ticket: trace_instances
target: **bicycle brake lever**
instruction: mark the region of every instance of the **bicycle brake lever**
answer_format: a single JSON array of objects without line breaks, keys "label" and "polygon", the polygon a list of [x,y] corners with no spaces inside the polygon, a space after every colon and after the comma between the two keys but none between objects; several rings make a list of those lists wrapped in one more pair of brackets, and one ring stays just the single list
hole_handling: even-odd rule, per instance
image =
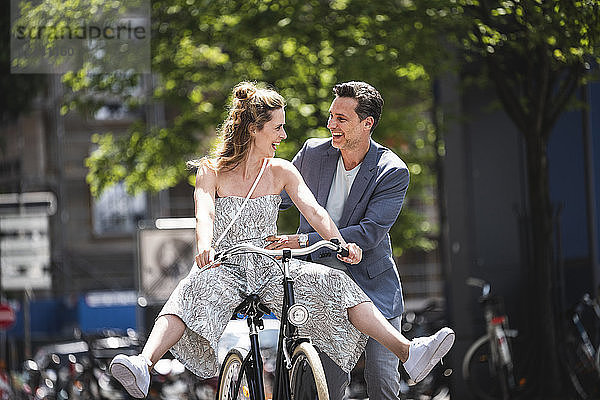
[{"label": "bicycle brake lever", "polygon": [[332,243],[336,244],[338,248],[337,248],[336,252],[340,254],[343,257],[348,257],[349,255],[349,250],[341,245],[339,239],[335,238],[334,238],[330,240]]},{"label": "bicycle brake lever", "polygon": [[229,256],[223,254],[219,252],[220,253],[216,253],[213,261],[207,264],[202,267],[198,267],[200,270],[200,272],[204,272],[204,271],[214,267],[216,263],[217,264],[221,263],[227,260]]},{"label": "bicycle brake lever", "polygon": [[343,247],[340,244],[340,248],[339,253],[342,257],[348,257],[349,255],[349,250],[347,248]]}]

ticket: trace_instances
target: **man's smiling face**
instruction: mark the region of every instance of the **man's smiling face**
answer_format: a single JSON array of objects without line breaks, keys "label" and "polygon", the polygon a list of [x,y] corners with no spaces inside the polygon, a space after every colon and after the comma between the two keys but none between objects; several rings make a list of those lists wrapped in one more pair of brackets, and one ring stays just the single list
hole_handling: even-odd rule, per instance
[{"label": "man's smiling face", "polygon": [[370,127],[368,125],[368,118],[361,121],[355,110],[358,103],[356,99],[349,97],[336,97],[331,104],[329,111],[329,117],[327,127],[330,131],[332,135],[332,146],[341,150],[353,150],[359,148],[359,145],[369,138]]}]

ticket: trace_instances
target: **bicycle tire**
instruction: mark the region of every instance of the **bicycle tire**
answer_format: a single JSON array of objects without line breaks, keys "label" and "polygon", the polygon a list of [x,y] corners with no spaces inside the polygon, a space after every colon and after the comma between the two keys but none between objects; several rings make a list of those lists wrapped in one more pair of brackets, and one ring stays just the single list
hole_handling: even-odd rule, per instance
[{"label": "bicycle tire", "polygon": [[600,398],[600,374],[596,364],[596,360],[590,360],[585,350],[580,338],[576,334],[569,332],[566,337],[564,355],[566,359],[566,368],[573,388],[581,400],[596,399]]},{"label": "bicycle tire", "polygon": [[317,352],[313,346],[307,342],[299,344],[295,349],[292,356],[292,368],[290,372],[290,390],[292,400],[329,400],[328,388],[323,367]]},{"label": "bicycle tire", "polygon": [[[497,371],[491,366],[492,360],[491,350],[488,336],[484,335],[474,342],[465,354],[462,365],[463,377],[470,391],[477,399],[488,400],[501,400],[505,398],[505,392],[508,385],[508,371],[504,367]],[[496,376],[495,372],[499,373]]]},{"label": "bicycle tire", "polygon": [[[241,369],[243,362],[243,357],[240,351],[236,349],[231,349],[227,355],[222,365],[218,380],[216,400],[250,400],[250,387],[249,387],[245,371]],[[234,393],[238,380],[242,380],[239,389],[239,393]]]},{"label": "bicycle tire", "polygon": [[600,344],[596,350],[596,353],[595,366],[598,372],[600,373]]}]

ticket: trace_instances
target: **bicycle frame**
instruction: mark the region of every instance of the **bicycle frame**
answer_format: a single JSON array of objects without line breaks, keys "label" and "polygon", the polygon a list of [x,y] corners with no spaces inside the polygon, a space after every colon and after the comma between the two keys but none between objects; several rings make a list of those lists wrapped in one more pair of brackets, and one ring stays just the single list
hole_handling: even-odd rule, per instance
[{"label": "bicycle frame", "polygon": [[[253,295],[244,300],[241,305],[236,308],[236,310],[246,315],[249,329],[250,349],[249,353],[244,358],[239,371],[245,371],[248,378],[249,390],[253,399],[265,399],[265,393],[263,379],[263,366],[258,337],[258,332],[264,325],[261,317],[269,310],[264,310],[260,308],[260,301],[257,296]],[[239,393],[241,381],[237,381],[235,388],[235,393]]]},{"label": "bicycle frame", "polygon": [[[493,361],[495,365],[499,365],[503,367],[507,367],[512,371],[512,357],[507,338],[511,336],[507,334],[508,326],[506,315],[500,315],[495,311],[496,306],[491,299],[487,299],[485,305],[486,324],[487,326],[488,335],[492,350]],[[511,387],[512,389],[514,386],[514,381]]]},{"label": "bicycle frame", "polygon": [[[280,256],[283,269],[283,287],[284,291],[279,333],[275,374],[275,379],[273,385],[273,400],[286,400],[291,398],[289,371],[292,367],[291,355],[297,345],[310,340],[310,338],[299,337],[297,333],[297,327],[289,318],[289,310],[295,304],[294,291],[294,283],[290,273],[290,260],[293,255],[307,255],[322,247],[327,247],[347,255],[346,250],[333,240],[331,241],[320,241],[311,246],[301,249],[265,250],[252,245],[242,244],[234,246],[228,251],[235,255],[236,250],[242,253],[248,252],[270,256]],[[250,332],[250,351],[244,359],[240,370],[245,370],[248,381],[251,400],[265,400],[265,393],[263,379],[263,366],[259,343],[258,331],[263,325],[261,317],[266,312],[259,307],[260,301],[257,296],[253,295],[246,299],[241,306],[248,303],[247,309],[243,307],[248,318],[248,324]],[[217,254],[215,263],[228,259],[228,255]],[[237,381],[234,393],[239,393],[240,381]]]},{"label": "bicycle frame", "polygon": [[290,355],[292,352],[292,346],[287,343],[288,339],[296,335],[297,328],[288,321],[288,311],[291,306],[295,304],[293,285],[293,281],[290,276],[289,269],[289,261],[291,257],[291,253],[288,249],[284,254],[282,261],[284,270],[284,294],[282,311],[281,316],[281,325],[279,335],[277,354],[275,379],[273,391],[273,396],[274,400],[290,398],[289,381],[289,375],[287,372],[291,367],[291,360]]},{"label": "bicycle frame", "polygon": [[478,299],[483,308],[484,317],[486,324],[486,334],[477,340],[472,344],[467,352],[463,361],[463,374],[464,374],[475,351],[486,342],[489,342],[491,360],[488,365],[490,376],[495,377],[500,385],[503,397],[508,399],[517,387],[513,371],[514,366],[509,342],[509,338],[513,338],[517,336],[517,331],[509,329],[508,322],[508,318],[504,312],[500,298],[491,295],[491,288],[488,282],[475,278],[469,278],[466,283],[470,286],[478,287],[482,289],[482,296]]}]

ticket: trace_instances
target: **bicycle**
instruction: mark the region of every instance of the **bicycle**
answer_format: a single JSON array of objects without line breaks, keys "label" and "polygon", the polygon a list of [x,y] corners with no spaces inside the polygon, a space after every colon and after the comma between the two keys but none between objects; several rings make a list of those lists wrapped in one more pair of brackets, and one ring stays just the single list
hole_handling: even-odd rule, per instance
[{"label": "bicycle", "polygon": [[[289,261],[292,257],[306,255],[325,247],[344,256],[348,256],[348,250],[342,247],[336,239],[330,241],[322,240],[306,248],[296,249],[268,250],[248,244],[238,244],[219,254],[215,258],[216,262],[223,262],[233,256],[243,254],[259,254],[272,259],[282,268],[284,293],[277,349],[275,376],[273,384],[273,399],[280,400],[329,399],[326,379],[320,359],[309,337],[300,336],[297,329],[309,320],[309,312],[305,306],[295,303],[293,285],[293,280],[290,275]],[[216,400],[244,399],[257,400],[265,400],[262,358],[260,354],[258,332],[263,326],[262,317],[271,313],[257,295],[250,295],[236,308],[234,315],[238,313],[246,317],[249,328],[250,350],[235,348],[228,352],[223,362],[219,375]]]},{"label": "bicycle", "polygon": [[[566,333],[564,355],[566,359],[566,366],[573,388],[579,397],[584,400],[600,398],[600,333],[598,329],[600,322],[600,301],[586,293],[581,298],[570,310]],[[592,325],[596,333],[591,335],[586,326]],[[592,323],[586,325],[588,321],[586,311],[590,311]]]},{"label": "bicycle", "polygon": [[486,324],[486,333],[472,344],[465,354],[462,365],[463,378],[473,395],[480,399],[488,400],[507,399],[513,398],[519,387],[515,379],[511,341],[518,335],[517,331],[509,328],[508,318],[503,309],[503,301],[501,297],[491,295],[491,287],[489,283],[477,278],[467,278],[466,285],[482,288],[482,294],[479,300],[483,308],[484,317]]}]

